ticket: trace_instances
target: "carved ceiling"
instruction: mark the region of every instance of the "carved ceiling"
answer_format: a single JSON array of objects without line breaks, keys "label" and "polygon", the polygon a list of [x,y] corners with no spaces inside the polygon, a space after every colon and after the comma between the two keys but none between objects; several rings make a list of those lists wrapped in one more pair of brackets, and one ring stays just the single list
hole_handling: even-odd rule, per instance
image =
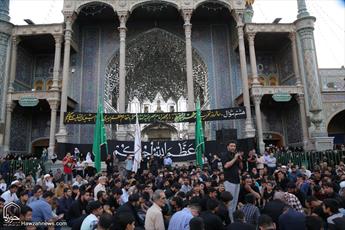
[{"label": "carved ceiling", "polygon": [[[186,61],[185,44],[184,40],[164,30],[156,28],[141,34],[127,43],[126,54],[126,104],[136,96],[141,102],[146,99],[153,101],[158,92],[162,95],[165,101],[170,98],[177,101],[182,96],[187,97]],[[195,99],[199,96],[201,101],[205,101],[208,93],[207,84],[207,70],[206,66],[197,52],[193,49],[193,66],[194,88]],[[119,52],[117,52],[108,65],[106,72],[106,79],[105,88],[106,86],[105,100],[110,101],[112,97],[114,108],[118,95],[119,77],[118,73],[119,69]]]}]

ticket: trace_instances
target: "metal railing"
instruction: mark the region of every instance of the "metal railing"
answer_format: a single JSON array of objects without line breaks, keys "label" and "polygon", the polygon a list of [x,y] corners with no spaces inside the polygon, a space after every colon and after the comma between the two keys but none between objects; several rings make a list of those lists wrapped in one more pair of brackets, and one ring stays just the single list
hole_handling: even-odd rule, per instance
[{"label": "metal railing", "polygon": [[8,174],[6,175],[2,175],[6,182],[9,183],[14,180],[14,175],[19,168],[22,168],[23,172],[25,175],[32,174],[32,175],[36,180],[36,174],[39,170],[43,170],[44,172],[44,162],[40,159],[28,159],[24,160],[10,160],[6,162],[1,162],[0,165],[0,169],[4,168],[3,167],[3,164],[8,164]]},{"label": "metal railing", "polygon": [[327,162],[328,165],[333,166],[337,165],[340,161],[344,162],[345,158],[345,151],[335,150],[328,150],[330,151],[315,152],[317,151],[305,152],[292,152],[290,151],[286,152],[282,152],[276,153],[275,157],[277,158],[277,163],[283,165],[287,165],[288,163],[292,163],[295,165],[304,166],[309,169],[313,169],[318,165],[323,162]]}]

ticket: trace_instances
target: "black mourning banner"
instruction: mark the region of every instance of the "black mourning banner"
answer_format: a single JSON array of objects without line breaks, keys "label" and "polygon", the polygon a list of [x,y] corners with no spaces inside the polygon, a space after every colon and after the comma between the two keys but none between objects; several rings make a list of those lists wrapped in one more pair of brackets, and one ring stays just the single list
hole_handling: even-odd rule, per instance
[{"label": "black mourning banner", "polygon": [[[152,157],[161,157],[170,156],[174,162],[181,162],[186,161],[195,160],[195,153],[194,144],[195,140],[185,140],[183,141],[160,141],[142,142],[142,154],[143,158]],[[117,157],[120,161],[124,161],[128,155],[134,156],[134,141],[124,141],[108,140],[108,153],[113,154],[113,156]],[[67,152],[73,153],[74,148],[78,148],[82,154],[86,156],[86,152],[92,152],[92,144],[82,144],[62,143],[58,143],[56,151],[59,159],[63,159]],[[212,157],[213,154],[217,154],[226,150],[225,146],[217,144],[217,141],[206,141],[205,144],[205,156],[208,158]],[[104,160],[106,159],[106,154],[101,154],[101,159]]]},{"label": "black mourning banner", "polygon": [[[141,124],[145,123],[164,122],[178,123],[183,122],[195,122],[196,116],[196,112],[194,111],[192,112],[185,112],[163,113],[138,113],[139,123]],[[245,107],[235,107],[231,108],[212,110],[206,110],[202,111],[201,116],[203,121],[227,120],[234,119],[246,119],[246,114]],[[64,113],[64,124],[95,124],[96,117],[96,113],[89,113],[69,112]],[[116,113],[112,114],[106,113],[104,115],[104,124],[135,124],[136,120],[136,114],[132,114],[128,113],[124,114]]]},{"label": "black mourning banner", "polygon": [[[142,142],[142,155],[144,159],[151,156],[156,157],[163,157],[169,155],[174,162],[182,162],[194,160],[196,159],[194,145],[195,140],[182,140],[178,141],[160,141]],[[134,141],[127,141],[107,140],[108,148],[108,153],[113,155],[121,161],[124,161],[128,155],[134,155]],[[57,143],[56,151],[59,159],[62,160],[67,152],[74,153],[74,148],[78,148],[85,159],[87,152],[92,152],[92,144],[84,144],[62,143]],[[205,141],[205,156],[210,162],[212,159],[214,154],[219,154],[226,151],[226,144],[220,144],[215,141]],[[237,151],[244,151],[245,155],[252,149],[255,148],[255,140],[251,137],[246,139],[241,139],[237,140]],[[106,160],[107,154],[103,153],[101,155],[102,161]]]}]

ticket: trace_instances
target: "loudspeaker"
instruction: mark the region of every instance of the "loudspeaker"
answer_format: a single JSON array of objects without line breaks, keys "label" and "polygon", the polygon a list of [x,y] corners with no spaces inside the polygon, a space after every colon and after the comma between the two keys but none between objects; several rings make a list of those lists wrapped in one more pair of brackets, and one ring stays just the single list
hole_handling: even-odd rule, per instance
[{"label": "loudspeaker", "polygon": [[245,155],[246,157],[248,153],[248,152],[253,149],[257,149],[256,148],[255,138],[243,138],[245,139],[241,139],[237,140],[237,151],[243,151]]},{"label": "loudspeaker", "polygon": [[221,129],[216,131],[216,140],[218,144],[226,144],[228,141],[233,140],[237,140],[237,129]]}]

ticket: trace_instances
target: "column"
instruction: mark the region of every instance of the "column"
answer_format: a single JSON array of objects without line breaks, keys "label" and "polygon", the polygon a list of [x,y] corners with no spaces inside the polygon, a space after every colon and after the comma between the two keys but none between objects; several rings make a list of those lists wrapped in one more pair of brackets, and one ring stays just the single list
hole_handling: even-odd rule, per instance
[{"label": "column", "polygon": [[314,126],[314,131],[310,134],[313,136],[328,136],[324,126],[323,121],[324,120],[322,110],[323,110],[320,85],[319,81],[317,60],[316,55],[316,50],[314,44],[313,28],[313,24],[315,19],[314,17],[309,17],[307,18],[301,18],[295,22],[297,26],[298,32],[300,36],[302,47],[302,52],[305,69],[306,82],[307,82],[306,86],[308,94],[309,104],[309,110],[311,114],[311,121]]},{"label": "column", "polygon": [[14,83],[16,74],[17,58],[17,50],[18,44],[20,41],[20,40],[17,36],[13,36],[12,39],[12,46],[11,63],[10,76],[10,80],[9,84],[8,93],[10,93],[14,92]]},{"label": "column", "polygon": [[192,54],[191,33],[192,25],[190,22],[193,10],[191,9],[183,9],[182,12],[184,20],[185,39],[186,43],[186,62],[187,82],[187,87],[188,103],[187,105],[188,111],[192,111],[195,109],[194,90],[193,73]]},{"label": "column", "polygon": [[242,13],[240,12],[235,12],[234,16],[237,22],[238,41],[239,47],[240,62],[243,93],[243,98],[244,104],[246,111],[247,117],[245,123],[245,137],[247,138],[254,137],[255,135],[255,130],[253,127],[251,112],[250,103],[249,91],[248,80],[247,67],[245,49],[244,41],[243,28],[244,25],[242,21]]},{"label": "column", "polygon": [[55,40],[55,54],[54,61],[53,78],[53,84],[51,90],[58,90],[59,88],[59,73],[61,57],[61,51],[62,35],[60,34],[55,34],[57,35],[53,35]]},{"label": "column", "polygon": [[308,143],[309,137],[307,124],[306,119],[305,101],[304,94],[296,94],[295,97],[296,100],[299,105],[300,114],[301,120],[302,133],[303,141],[303,146],[304,150],[307,150],[308,148]]},{"label": "column", "polygon": [[257,66],[256,60],[255,47],[254,42],[256,33],[248,33],[247,36],[249,43],[250,58],[252,73],[253,80],[252,85],[260,85],[260,82],[258,81]]},{"label": "column", "polygon": [[53,153],[54,153],[55,145],[55,139],[56,123],[57,111],[59,100],[57,99],[47,99],[51,109],[51,115],[50,128],[49,143],[48,152],[49,158],[50,160]]},{"label": "column", "polygon": [[289,34],[289,37],[291,41],[292,55],[293,63],[293,67],[296,79],[296,85],[298,86],[302,86],[301,79],[299,72],[298,60],[297,51],[296,40],[296,36],[295,32],[293,32]]},{"label": "column", "polygon": [[64,40],[65,38],[64,51],[63,69],[62,84],[61,101],[60,106],[60,115],[59,132],[57,135],[59,142],[66,142],[67,134],[66,125],[65,127],[64,120],[64,113],[67,112],[68,89],[69,78],[70,74],[70,50],[71,46],[72,30],[72,26],[73,20],[72,15],[69,15],[65,17],[65,22],[66,26],[65,29],[65,33]]},{"label": "column", "polygon": [[257,137],[258,147],[262,155],[265,150],[265,144],[263,140],[262,120],[261,115],[261,111],[260,107],[262,96],[263,95],[253,95],[252,97],[254,102],[255,108],[256,123],[257,129],[258,139]]},{"label": "column", "polygon": [[125,67],[126,51],[126,30],[127,32],[126,24],[128,16],[128,11],[123,11],[125,12],[118,12],[118,14],[120,22],[120,26],[118,27],[120,40],[120,47],[119,68],[119,89],[118,108],[120,113],[124,113],[126,112],[125,105],[125,100],[126,80],[126,71]]},{"label": "column", "polygon": [[6,114],[5,129],[4,146],[4,150],[5,152],[9,152],[10,150],[10,141],[11,127],[11,123],[12,113],[15,106],[15,104],[12,100],[11,97],[11,93],[9,93],[8,98],[8,100],[6,106]]},{"label": "column", "polygon": [[313,146],[312,148],[318,151],[333,149],[333,142],[334,137],[329,137],[324,122],[323,108],[319,76],[319,72],[314,37],[314,25],[316,18],[309,15],[305,2],[305,0],[298,0],[298,19],[294,22],[296,29],[301,49],[299,50],[303,61],[304,72],[300,74],[304,76],[303,82],[306,84],[304,86],[307,92],[305,100],[307,101],[310,119],[313,125],[310,129],[310,142]]}]

